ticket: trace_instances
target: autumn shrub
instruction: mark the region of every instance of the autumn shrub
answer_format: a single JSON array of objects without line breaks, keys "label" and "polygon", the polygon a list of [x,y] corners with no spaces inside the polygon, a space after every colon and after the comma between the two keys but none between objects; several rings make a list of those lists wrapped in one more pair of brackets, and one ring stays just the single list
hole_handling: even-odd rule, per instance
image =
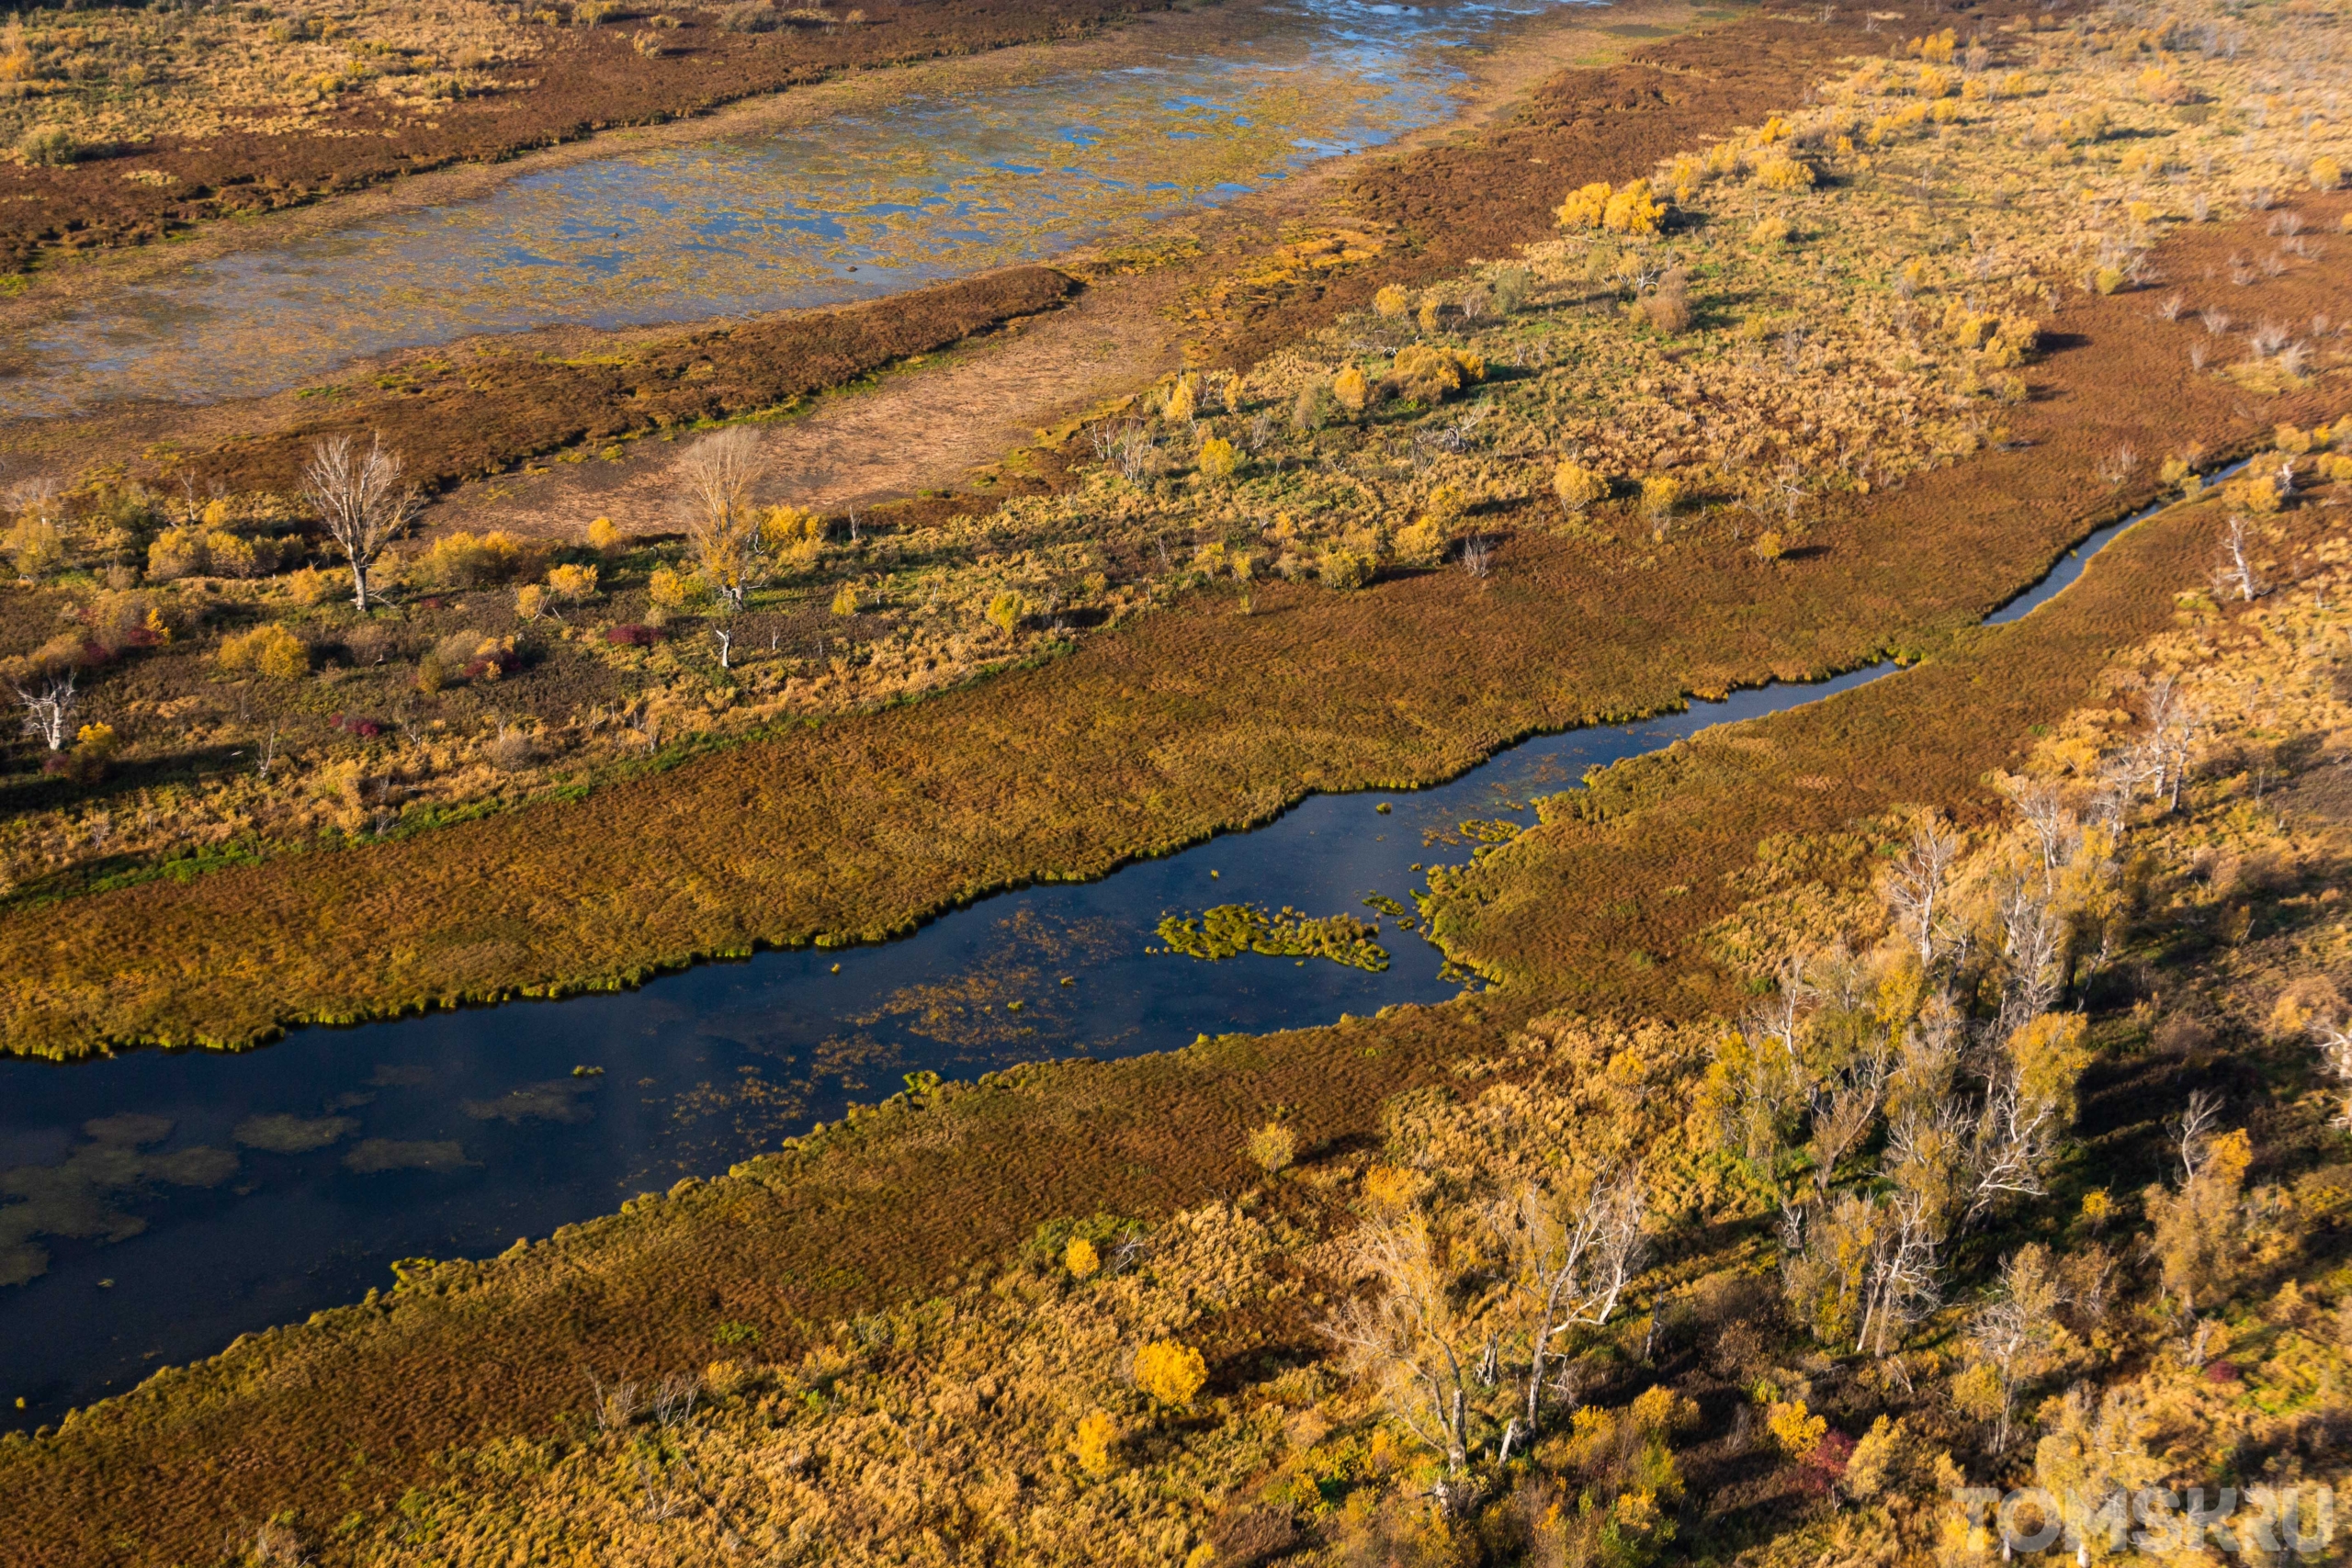
[{"label": "autumn shrub", "polygon": [[57,570],[67,563],[71,556],[65,534],[53,523],[42,515],[29,514],[20,517],[0,539],[0,549],[6,550],[22,577],[38,578]]},{"label": "autumn shrub", "polygon": [[1371,556],[1363,552],[1343,548],[1333,548],[1323,553],[1318,568],[1318,579],[1324,587],[1337,591],[1354,591],[1367,586],[1374,578],[1376,564]]},{"label": "autumn shrub", "polygon": [[1221,437],[1212,437],[1203,443],[1196,458],[1196,466],[1200,473],[1208,479],[1221,480],[1230,479],[1238,467],[1238,456],[1232,443]]},{"label": "autumn shrub", "polygon": [[298,605],[314,606],[342,593],[349,581],[347,573],[305,566],[286,577],[285,586],[289,596]]},{"label": "autumn shrub", "polygon": [[548,592],[568,604],[576,604],[583,603],[596,595],[599,585],[599,569],[593,565],[564,564],[551,568],[545,581]]},{"label": "autumn shrub", "polygon": [[1759,220],[1749,230],[1748,238],[1750,243],[1763,249],[1778,249],[1787,243],[1792,231],[1792,226],[1784,217],[1774,213]]},{"label": "autumn shrub", "polygon": [[689,611],[708,603],[711,596],[708,587],[698,575],[664,567],[655,569],[649,577],[649,597],[655,606],[667,611]]},{"label": "autumn shrub", "polygon": [[2268,474],[2232,481],[2222,488],[2224,502],[2236,509],[2258,515],[2275,514],[2283,509],[2284,498],[2276,480]]},{"label": "autumn shrub", "polygon": [[1649,181],[1639,178],[1609,197],[1602,221],[1605,228],[1613,232],[1639,235],[1657,234],[1667,210],[1664,204],[1656,200]]},{"label": "autumn shrub", "polygon": [[601,554],[610,554],[621,542],[621,533],[609,517],[600,515],[589,524],[585,536],[588,546]]},{"label": "autumn shrub", "polygon": [[1668,270],[1653,289],[1636,303],[1636,312],[1654,329],[1663,333],[1675,334],[1686,331],[1693,320],[1693,310],[1689,299],[1687,273],[1679,267]]},{"label": "autumn shrub", "polygon": [[1290,420],[1293,429],[1304,433],[1319,429],[1330,421],[1337,400],[1331,383],[1316,379],[1302,386],[1293,404]]},{"label": "autumn shrub", "polygon": [[1493,268],[1484,276],[1492,309],[1498,314],[1509,316],[1520,310],[1527,302],[1532,282],[1529,269],[1522,265],[1510,264]]},{"label": "autumn shrub", "polygon": [[443,639],[435,650],[447,667],[467,681],[495,681],[521,668],[522,660],[514,636],[495,637],[472,631],[461,631]]},{"label": "autumn shrub", "polygon": [[1569,194],[1555,213],[1558,226],[1565,229],[1601,229],[1616,233],[1645,235],[1657,233],[1667,208],[1657,200],[1648,179],[1638,179],[1619,189],[1600,181],[1587,185]]},{"label": "autumn shrub", "polygon": [[1175,379],[1159,398],[1159,411],[1163,419],[1170,424],[1190,424],[1196,415],[1198,404],[1198,378],[1188,371]]},{"label": "autumn shrub", "polygon": [[1409,311],[1411,305],[1410,296],[1400,285],[1389,284],[1378,290],[1374,297],[1374,307],[1376,313],[1383,318],[1395,319],[1403,317]]},{"label": "autumn shrub", "polygon": [[1297,1147],[1297,1139],[1292,1129],[1284,1123],[1273,1121],[1253,1130],[1245,1138],[1244,1152],[1250,1160],[1270,1175],[1277,1174],[1294,1162]]},{"label": "autumn shrub", "polygon": [[1600,226],[1606,214],[1612,188],[1607,183],[1596,182],[1573,190],[1554,212],[1557,225],[1564,229],[1589,229]]},{"label": "autumn shrub", "polygon": [[524,585],[517,590],[514,607],[516,615],[525,622],[534,621],[548,611],[548,590],[541,584],[533,583]]},{"label": "autumn shrub", "polygon": [[149,545],[145,572],[151,581],[166,581],[203,573],[209,565],[203,533],[194,527],[174,527],[162,532]]},{"label": "autumn shrub", "polygon": [[1755,173],[1755,183],[1764,189],[1783,192],[1798,192],[1811,189],[1818,178],[1810,164],[1781,154],[1775,154],[1758,162]]},{"label": "autumn shrub", "polygon": [[992,596],[986,609],[986,618],[1009,638],[1016,633],[1023,620],[1031,614],[1031,607],[1027,600],[1017,592],[1002,591]]},{"label": "autumn shrub", "polygon": [[1093,1242],[1083,1236],[1072,1236],[1064,1251],[1063,1264],[1072,1279],[1081,1282],[1093,1277],[1101,1269],[1101,1257]]},{"label": "autumn shrub", "polygon": [[[839,587],[831,603],[831,613],[837,616],[846,617],[857,615],[862,607],[861,594],[854,582],[843,581]],[[991,605],[991,619],[995,618]]]},{"label": "autumn shrub", "polygon": [[1611,487],[1608,480],[1589,468],[1570,458],[1558,464],[1553,477],[1553,491],[1566,511],[1571,514],[1580,514],[1609,495]]},{"label": "autumn shrub", "polygon": [[70,131],[61,127],[42,126],[28,130],[17,141],[17,152],[19,161],[32,166],[62,167],[73,164],[80,160],[81,149],[78,141]]},{"label": "autumn shrub", "polygon": [[2339,160],[2324,154],[2312,160],[2306,171],[2307,179],[2312,190],[2324,192],[2335,190],[2342,184],[2342,171]]},{"label": "autumn shrub", "polygon": [[1330,396],[1344,409],[1351,413],[1361,413],[1367,406],[1371,398],[1371,381],[1360,367],[1350,365],[1345,367],[1334,377],[1330,386]]},{"label": "autumn shrub", "polygon": [[1121,1436],[1117,1419],[1107,1411],[1097,1409],[1077,1422],[1071,1450],[1080,1465],[1089,1475],[1101,1479],[1114,1473],[1118,1468],[1116,1450]]},{"label": "autumn shrub", "polygon": [[1652,521],[1654,528],[1661,533],[1682,500],[1682,487],[1679,481],[1668,475],[1654,475],[1644,479],[1641,488],[1641,502],[1644,513]]},{"label": "autumn shrub", "polygon": [[480,536],[465,531],[453,532],[433,542],[418,560],[415,568],[423,580],[445,588],[477,588],[506,581],[525,566],[525,554],[522,543],[503,531],[494,530]]},{"label": "autumn shrub", "polygon": [[1804,1400],[1789,1402],[1774,1402],[1768,1407],[1766,1426],[1776,1446],[1791,1460],[1803,1461],[1814,1452],[1827,1431],[1827,1419],[1812,1414]]},{"label": "autumn shrub", "polygon": [[299,637],[284,626],[272,622],[224,638],[216,653],[216,662],[226,671],[247,671],[272,678],[293,679],[307,673],[310,651]]},{"label": "autumn shrub", "polygon": [[1156,1340],[1140,1347],[1135,1357],[1134,1374],[1136,1386],[1161,1406],[1178,1410],[1188,1409],[1206,1379],[1205,1360],[1197,1349],[1172,1340]]},{"label": "autumn shrub", "polygon": [[1416,344],[1400,350],[1392,364],[1391,378],[1404,396],[1417,401],[1434,404],[1468,386],[1485,379],[1487,367],[1483,359],[1476,354],[1451,348]]}]

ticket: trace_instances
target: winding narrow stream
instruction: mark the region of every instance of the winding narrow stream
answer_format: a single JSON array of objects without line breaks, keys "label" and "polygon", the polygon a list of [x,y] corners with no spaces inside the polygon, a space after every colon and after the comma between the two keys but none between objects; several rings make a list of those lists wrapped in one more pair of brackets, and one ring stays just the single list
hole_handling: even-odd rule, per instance
[{"label": "winding narrow stream", "polygon": [[1183,209],[1221,202],[1293,174],[1315,158],[1381,143],[1454,113],[1465,78],[1456,53],[1510,22],[1587,0],[1446,0],[1423,6],[1351,0],[1293,0],[1218,52],[1114,69],[1069,70],[1035,62],[981,91],[910,91],[808,123],[570,162],[505,181],[485,197],[347,224],[322,236],[261,245],[90,301],[28,333],[0,378],[0,416],[59,415],[117,398],[203,402],[308,387],[357,358],[480,334],[567,323],[615,328],[842,302],[1054,254]]},{"label": "winding narrow stream", "polygon": [[[1824,700],[1894,671],[1883,662],[1820,683],[1760,687],[1668,717],[1533,739],[1430,791],[1313,796],[1266,827],[1128,866],[1094,884],[1033,886],[949,913],[899,942],[853,950],[773,952],[665,976],[632,992],[457,1011],[345,1030],[313,1028],[247,1055],[144,1052],[87,1065],[0,1062],[0,1412],[22,1427],[132,1385],[155,1367],[209,1356],[237,1335],[358,1297],[403,1256],[484,1256],[690,1174],[710,1175],[856,1101],[884,1099],[910,1071],[965,1077],[1017,1062],[1169,1050],[1202,1032],[1266,1032],[1456,995],[1461,984],[1421,937],[1384,918],[1385,973],[1251,954],[1211,965],[1158,948],[1159,919],[1233,901],[1374,919],[1373,894],[1408,904],[1428,866],[1467,857],[1464,821],[1533,822],[1533,797],[1577,786],[1586,770],[1662,748],[1704,728]],[[2014,621],[2049,600],[2149,509],[2098,532],[1986,623]]]}]

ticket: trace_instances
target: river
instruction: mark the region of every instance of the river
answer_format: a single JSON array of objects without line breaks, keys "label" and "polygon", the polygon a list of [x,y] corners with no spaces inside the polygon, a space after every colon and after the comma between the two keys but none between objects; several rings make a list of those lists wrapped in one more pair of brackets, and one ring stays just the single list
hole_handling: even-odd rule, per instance
[{"label": "river", "polygon": [[[856,1101],[884,1099],[911,1071],[964,1078],[1012,1062],[1168,1050],[1207,1032],[1266,1032],[1453,996],[1464,983],[1416,933],[1384,917],[1385,972],[1250,955],[1211,965],[1159,949],[1159,917],[1236,901],[1373,919],[1373,896],[1408,904],[1428,866],[1466,857],[1465,821],[1532,823],[1534,797],[1575,786],[1587,769],[1664,747],[1707,727],[1826,699],[1893,671],[1881,664],[1816,684],[1754,689],[1667,717],[1528,740],[1439,789],[1311,797],[1268,826],[1126,867],[1096,883],[1021,889],[943,916],[899,942],[855,950],[776,952],[673,975],[629,992],[443,1013],[345,1030],[310,1028],[254,1053],[141,1052],[86,1064],[0,1063],[0,1417],[25,1428],[134,1383],[158,1366],[209,1356],[238,1335],[358,1297],[403,1256],[483,1256],[693,1174],[708,1176]],[[2099,532],[1989,621],[2014,620],[2057,593],[2135,517]],[[538,195],[507,189],[462,221],[480,244]],[[357,283],[333,251],[284,276]],[[548,176],[624,186],[650,173],[592,169]],[[1396,8],[1327,5],[1316,16],[1407,15]],[[259,283],[205,331],[268,297]],[[223,275],[255,280],[267,270],[250,258]]]}]

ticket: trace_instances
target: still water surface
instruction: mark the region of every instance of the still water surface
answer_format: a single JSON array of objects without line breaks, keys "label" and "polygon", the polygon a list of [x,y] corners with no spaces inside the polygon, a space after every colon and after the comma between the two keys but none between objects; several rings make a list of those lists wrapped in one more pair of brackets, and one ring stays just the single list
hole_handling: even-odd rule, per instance
[{"label": "still water surface", "polygon": [[[359,1297],[404,1256],[483,1256],[690,1175],[712,1175],[847,1106],[886,1097],[910,1071],[964,1077],[1018,1062],[1170,1049],[1204,1032],[1267,1032],[1457,994],[1438,952],[1392,919],[1381,919],[1392,965],[1382,973],[1251,954],[1212,965],[1155,949],[1158,919],[1233,901],[1374,919],[1374,894],[1408,905],[1428,866],[1466,859],[1465,820],[1533,823],[1535,797],[1577,786],[1586,770],[1660,748],[1708,728],[1823,700],[1894,671],[1883,662],[1818,684],[1765,686],[1658,719],[1534,739],[1430,791],[1312,796],[1268,826],[1130,865],[1094,884],[1045,886],[991,897],[879,947],[774,952],[667,976],[635,991],[458,1011],[345,1029],[310,1028],[251,1054],[145,1052],[79,1066],[0,1060],[0,1416],[25,1427],[135,1382],[157,1366],[206,1357],[238,1335]],[[2097,532],[1986,623],[2018,620],[2054,596],[2149,509]]]},{"label": "still water surface", "polygon": [[0,380],[0,414],[60,414],[107,399],[152,398],[199,402],[313,385],[358,356],[564,322],[612,328],[841,302],[1054,254],[1186,208],[1225,201],[1334,152],[1377,144],[1451,115],[1464,80],[1457,51],[1511,21],[1555,9],[1556,0],[1465,0],[1416,6],[1348,0],[1297,0],[1276,9],[1274,26],[1211,53],[1107,71],[1034,67],[982,94],[909,95],[816,123],[584,160],[510,179],[482,197],[361,221],[288,245],[253,248],[108,297],[29,334],[18,376]]},{"label": "still water surface", "polygon": [[[962,1078],[1016,1062],[1171,1049],[1204,1032],[1276,1031],[1457,994],[1436,950],[1363,903],[1375,893],[1409,904],[1425,865],[1465,859],[1464,819],[1533,823],[1532,797],[1575,786],[1586,769],[1664,746],[1708,725],[1781,710],[1874,679],[1878,667],[1816,686],[1764,688],[1653,721],[1533,739],[1432,791],[1312,797],[1269,826],[1131,865],[1095,884],[1043,886],[987,899],[876,948],[772,952],[667,976],[635,991],[443,1013],[349,1029],[311,1028],[247,1055],[144,1052],[88,1065],[0,1062],[0,1270],[36,1276],[0,1288],[0,1396],[27,1396],[26,1423],[128,1386],[157,1365],[207,1356],[238,1334],[359,1296],[400,1257],[485,1255],[691,1174],[710,1175],[847,1105],[884,1098],[912,1070]],[[1384,974],[1254,954],[1212,964],[1156,949],[1159,919],[1229,901],[1378,919],[1393,963]]]}]

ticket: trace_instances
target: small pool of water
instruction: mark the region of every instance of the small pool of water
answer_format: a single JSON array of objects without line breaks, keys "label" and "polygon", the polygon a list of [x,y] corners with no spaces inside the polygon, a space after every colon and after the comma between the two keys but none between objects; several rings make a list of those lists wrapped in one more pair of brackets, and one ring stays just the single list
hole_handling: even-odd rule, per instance
[{"label": "small pool of water", "polygon": [[1510,20],[1553,9],[1559,0],[1465,0],[1419,6],[1298,0],[1277,10],[1275,26],[1212,53],[1114,70],[1035,69],[979,94],[905,96],[812,124],[581,161],[512,179],[479,198],[361,221],[295,243],[250,249],[112,294],[26,335],[18,375],[0,378],[0,415],[58,415],[106,400],[143,398],[200,402],[312,386],[359,356],[560,323],[614,328],[842,302],[1050,254],[1185,208],[1226,201],[1334,152],[1377,144],[1451,114],[1464,76],[1453,52]]}]

